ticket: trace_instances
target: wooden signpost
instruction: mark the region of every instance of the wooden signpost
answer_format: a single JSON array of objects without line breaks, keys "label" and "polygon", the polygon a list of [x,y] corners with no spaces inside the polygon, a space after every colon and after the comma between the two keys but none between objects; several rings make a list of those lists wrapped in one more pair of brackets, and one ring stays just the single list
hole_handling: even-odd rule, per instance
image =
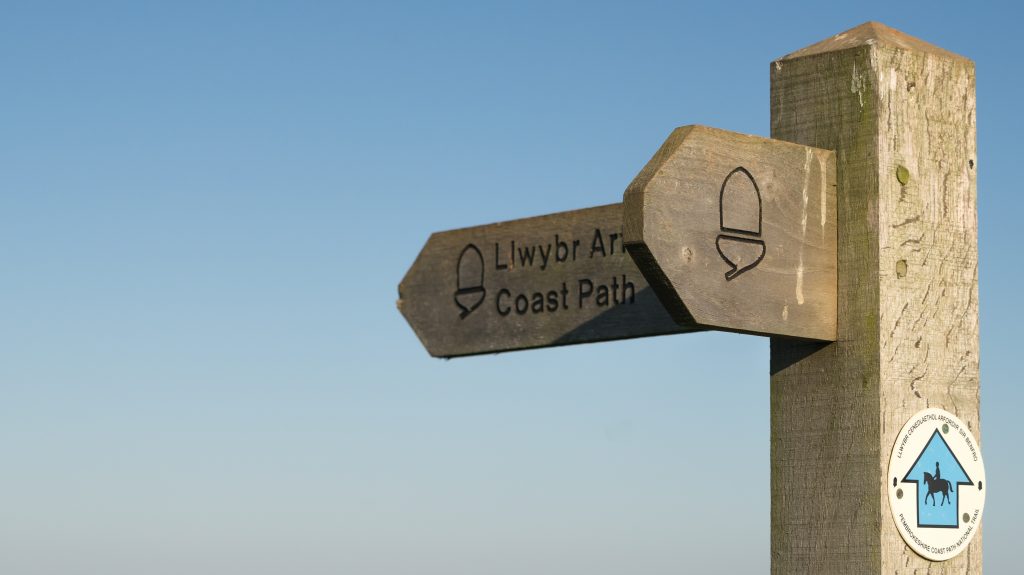
[{"label": "wooden signpost", "polygon": [[[625,192],[624,203],[433,234],[400,285],[399,308],[432,356],[446,357],[713,329],[771,336],[772,573],[981,573],[980,511],[948,514],[949,528],[963,529],[963,537],[941,528],[946,548],[923,540],[904,543],[901,533],[927,538],[936,528],[918,503],[916,519],[893,515],[890,501],[905,503],[903,489],[951,489],[940,478],[960,469],[949,459],[904,467],[924,476],[887,477],[897,435],[911,419],[948,422],[920,437],[942,437],[951,423],[966,447],[978,464],[978,335],[975,106],[974,68],[971,61],[876,23],[867,23],[771,63],[772,140],[693,125],[675,130]],[[968,466],[977,480],[954,479],[966,500],[983,503],[981,468]],[[936,439],[918,457],[942,452]]]}]

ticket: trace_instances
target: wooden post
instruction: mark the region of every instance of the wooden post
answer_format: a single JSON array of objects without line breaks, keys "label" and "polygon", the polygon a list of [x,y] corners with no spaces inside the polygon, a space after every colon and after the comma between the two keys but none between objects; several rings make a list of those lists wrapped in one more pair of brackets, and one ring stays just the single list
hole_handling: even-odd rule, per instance
[{"label": "wooden post", "polygon": [[838,342],[813,345],[775,337],[771,343],[772,573],[912,573],[949,574],[980,573],[982,565],[980,533],[963,553],[948,561],[932,563],[905,546],[893,522],[886,495],[886,468],[896,435],[911,414],[930,406],[954,412],[979,439],[979,402],[975,105],[974,64],[966,59],[876,23],[867,23],[771,63],[771,137],[837,151],[838,197]]}]

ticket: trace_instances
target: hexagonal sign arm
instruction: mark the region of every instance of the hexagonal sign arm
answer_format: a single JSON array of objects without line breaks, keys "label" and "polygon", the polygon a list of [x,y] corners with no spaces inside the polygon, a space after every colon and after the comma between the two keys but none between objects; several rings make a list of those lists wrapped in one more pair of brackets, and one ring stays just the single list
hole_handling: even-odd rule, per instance
[{"label": "hexagonal sign arm", "polygon": [[399,309],[430,354],[441,358],[687,332],[702,329],[670,317],[624,248],[622,237],[622,204],[610,205],[436,233],[431,236],[399,286]]},{"label": "hexagonal sign arm", "polygon": [[836,340],[837,289],[836,162],[832,151],[700,126],[676,128],[624,193],[623,233],[627,250],[670,315],[679,323],[735,332],[828,341]]}]

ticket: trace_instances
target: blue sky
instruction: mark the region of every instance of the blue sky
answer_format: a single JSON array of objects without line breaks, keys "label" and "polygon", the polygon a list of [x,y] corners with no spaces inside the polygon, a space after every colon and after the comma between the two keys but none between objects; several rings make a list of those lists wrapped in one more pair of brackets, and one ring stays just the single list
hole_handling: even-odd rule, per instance
[{"label": "blue sky", "polygon": [[0,392],[0,571],[13,574],[144,573],[562,574],[767,572],[769,563],[768,341],[754,336],[698,334],[442,361],[429,358],[395,308],[397,284],[432,231],[621,201],[621,192],[674,126],[697,123],[759,135],[768,134],[768,67],[770,60],[868,20],[877,20],[974,59],[977,65],[983,449],[991,485],[984,522],[986,568],[1010,573],[1024,503],[1008,488],[1021,474],[1019,410],[1024,401],[1017,365],[1020,317],[1019,181],[1022,85],[1016,6],[933,3],[632,3],[6,2],[0,24],[0,69],[5,77],[0,115]]}]

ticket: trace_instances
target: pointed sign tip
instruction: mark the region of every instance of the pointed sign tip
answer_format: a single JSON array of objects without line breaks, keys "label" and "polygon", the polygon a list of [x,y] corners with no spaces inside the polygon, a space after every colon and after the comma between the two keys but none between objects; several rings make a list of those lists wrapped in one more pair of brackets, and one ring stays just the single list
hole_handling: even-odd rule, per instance
[{"label": "pointed sign tip", "polygon": [[779,58],[778,62],[814,55],[873,45],[885,46],[913,52],[929,53],[955,59],[970,61],[965,57],[954,53],[876,21],[869,21],[848,30]]}]

